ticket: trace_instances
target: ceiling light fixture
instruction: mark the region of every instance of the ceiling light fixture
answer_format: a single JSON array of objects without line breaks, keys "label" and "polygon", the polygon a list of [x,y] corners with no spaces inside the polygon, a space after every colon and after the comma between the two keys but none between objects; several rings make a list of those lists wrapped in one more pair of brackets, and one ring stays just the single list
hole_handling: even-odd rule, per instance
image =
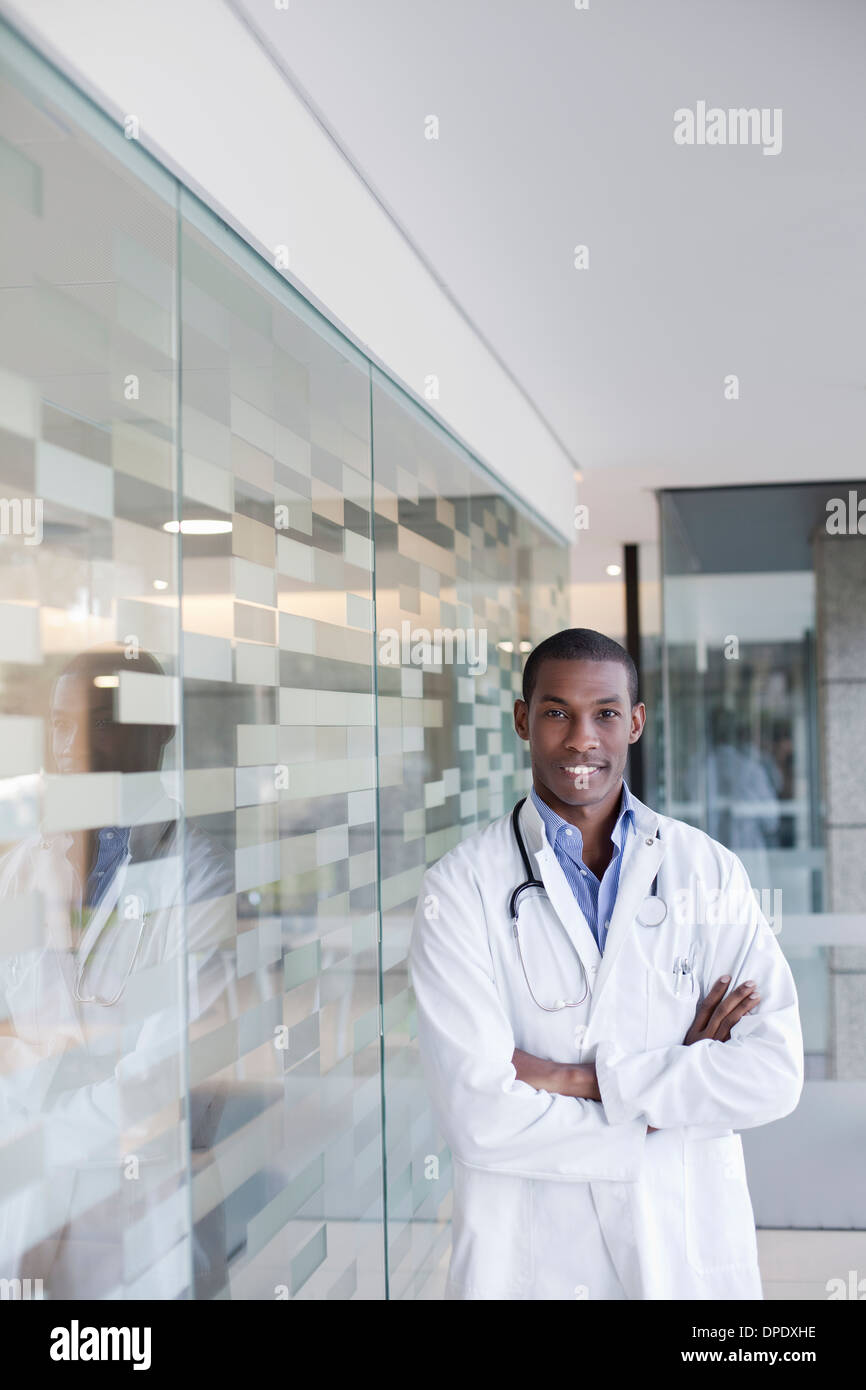
[{"label": "ceiling light fixture", "polygon": [[187,535],[210,535],[225,534],[232,531],[232,521],[213,519],[189,519],[181,521],[170,521],[163,524],[163,529],[167,532],[174,534],[181,533]]}]

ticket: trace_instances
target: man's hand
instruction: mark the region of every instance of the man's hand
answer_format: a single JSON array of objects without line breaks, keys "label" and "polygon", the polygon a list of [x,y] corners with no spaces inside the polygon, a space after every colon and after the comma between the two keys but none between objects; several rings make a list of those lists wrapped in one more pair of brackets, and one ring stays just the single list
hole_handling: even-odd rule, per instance
[{"label": "man's hand", "polygon": [[702,1039],[724,1041],[730,1040],[732,1028],[744,1015],[754,1009],[761,1000],[756,990],[754,981],[747,981],[725,997],[726,992],[731,976],[724,976],[719,979],[706,996],[698,1005],[693,1023],[688,1030],[683,1042],[687,1046]]},{"label": "man's hand", "polygon": [[561,1069],[559,1064],[541,1058],[516,1048],[511,1059],[518,1079],[538,1090],[559,1091]]},{"label": "man's hand", "polygon": [[[511,1059],[519,1080],[523,1081],[537,1089],[578,1098],[602,1101],[594,1063],[576,1064],[562,1064],[545,1060],[516,1048]],[[656,1132],[656,1127],[647,1126],[647,1133]]]},{"label": "man's hand", "polygon": [[516,1048],[511,1059],[518,1078],[536,1089],[577,1098],[601,1100],[594,1063],[559,1063],[543,1059]]}]

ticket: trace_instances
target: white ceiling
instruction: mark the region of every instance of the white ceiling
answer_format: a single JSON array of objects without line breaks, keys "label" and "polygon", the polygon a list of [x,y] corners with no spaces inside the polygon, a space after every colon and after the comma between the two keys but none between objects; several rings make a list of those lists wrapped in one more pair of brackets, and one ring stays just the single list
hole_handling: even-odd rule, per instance
[{"label": "white ceiling", "polygon": [[[135,114],[139,145],[197,196],[218,222],[185,197],[184,215],[207,229],[265,290],[275,291],[275,270],[299,291],[306,305],[289,298],[302,321],[317,323],[317,306],[356,346],[495,470],[491,490],[509,489],[529,503],[538,519],[560,536],[571,535],[575,497],[574,465],[543,417],[438,281],[434,271],[382,205],[277,62],[227,0],[101,0],[0,0],[0,11],[80,89],[50,78],[51,102],[119,152],[117,131]],[[166,194],[165,177],[123,142],[122,160],[130,159],[138,176]],[[35,61],[14,35],[3,33],[13,70],[32,71]],[[105,113],[99,120],[81,105],[81,90]],[[322,330],[339,352],[355,358],[344,339]],[[247,257],[227,229],[235,231],[257,254]],[[85,202],[92,190],[76,184]]]},{"label": "white ceiling", "polygon": [[[866,4],[851,0],[590,0],[589,10],[576,10],[570,0],[372,0],[289,0],[285,11],[270,0],[231,0],[319,113],[347,154],[535,404],[582,471],[594,536],[636,541],[654,534],[653,487],[866,476],[866,368],[863,251],[866,244]],[[773,158],[756,147],[675,146],[673,111],[702,99],[710,106],[783,108],[783,150]],[[590,246],[590,270],[575,271],[571,253],[578,242]],[[723,399],[723,377],[739,375],[740,400]],[[424,139],[424,120],[438,115],[440,140]]]}]

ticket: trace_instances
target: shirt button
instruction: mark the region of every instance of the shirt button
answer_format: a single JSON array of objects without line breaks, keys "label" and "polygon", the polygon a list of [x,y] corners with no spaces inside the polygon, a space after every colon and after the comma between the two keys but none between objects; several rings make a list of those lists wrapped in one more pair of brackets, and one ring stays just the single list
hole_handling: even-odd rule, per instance
[{"label": "shirt button", "polygon": [[573,831],[570,829],[566,829],[566,835],[570,837],[571,836],[573,835]]},{"label": "shirt button", "polygon": [[581,875],[585,877],[587,873],[586,869],[581,869],[580,871]]},{"label": "shirt button", "polygon": [[574,1031],[574,1041],[577,1045],[583,1042],[587,1030],[585,1025],[578,1025]]},{"label": "shirt button", "polygon": [[598,966],[594,965],[590,967],[590,973],[593,974],[597,974],[598,970]]},{"label": "shirt button", "polygon": [[105,838],[108,840],[112,840],[114,837],[113,832],[107,830]]},{"label": "shirt button", "polygon": [[610,920],[607,920],[604,924],[605,930],[608,930],[610,927]]}]

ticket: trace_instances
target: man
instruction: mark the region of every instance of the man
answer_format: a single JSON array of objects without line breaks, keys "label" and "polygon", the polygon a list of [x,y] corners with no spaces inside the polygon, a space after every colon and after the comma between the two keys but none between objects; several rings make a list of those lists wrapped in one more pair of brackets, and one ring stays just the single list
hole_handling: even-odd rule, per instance
[{"label": "man", "polygon": [[[636,799],[622,780],[629,747],[641,737],[646,717],[632,660],[620,645],[592,630],[568,629],[540,644],[528,657],[514,714],[516,733],[530,745],[533,786],[517,817],[529,871],[523,861],[509,812],[449,851],[424,877],[413,926],[409,965],[417,1001],[419,1044],[436,1116],[454,1158],[454,1232],[446,1297],[512,1299],[762,1298],[754,1226],[738,1130],[788,1115],[799,1099],[803,1078],[802,1041],[794,981],[736,855],[695,828],[655,813]],[[518,903],[515,933],[512,894],[521,882],[529,883]]]},{"label": "man", "polygon": [[[182,809],[162,779],[163,752],[175,735],[174,725],[122,720],[122,681],[165,677],[154,655],[113,644],[74,655],[52,683],[49,712],[51,754],[59,776],[81,778],[74,818],[87,822],[97,776],[115,796],[116,823],[79,831],[45,830],[24,838],[0,859],[0,907],[8,939],[0,963],[0,1011],[6,1021],[0,1041],[0,1143],[11,1146],[29,1133],[38,1139],[39,1161],[30,1183],[22,1183],[0,1211],[0,1278],[39,1278],[49,1299],[114,1297],[134,1277],[155,1296],[176,1296],[176,1264],[148,1256],[130,1276],[124,1232],[160,1213],[184,1177],[177,1130],[165,1120],[186,1086],[182,1066],[185,1049],[222,1013],[236,968],[226,947],[234,930],[234,869],[231,854],[196,826],[181,827]],[[208,1231],[206,1218],[196,1226],[192,1248],[198,1274],[219,1273],[225,1261],[224,1235]],[[23,905],[38,915],[38,931],[15,936],[9,931]],[[43,781],[44,809],[52,804]]]}]

